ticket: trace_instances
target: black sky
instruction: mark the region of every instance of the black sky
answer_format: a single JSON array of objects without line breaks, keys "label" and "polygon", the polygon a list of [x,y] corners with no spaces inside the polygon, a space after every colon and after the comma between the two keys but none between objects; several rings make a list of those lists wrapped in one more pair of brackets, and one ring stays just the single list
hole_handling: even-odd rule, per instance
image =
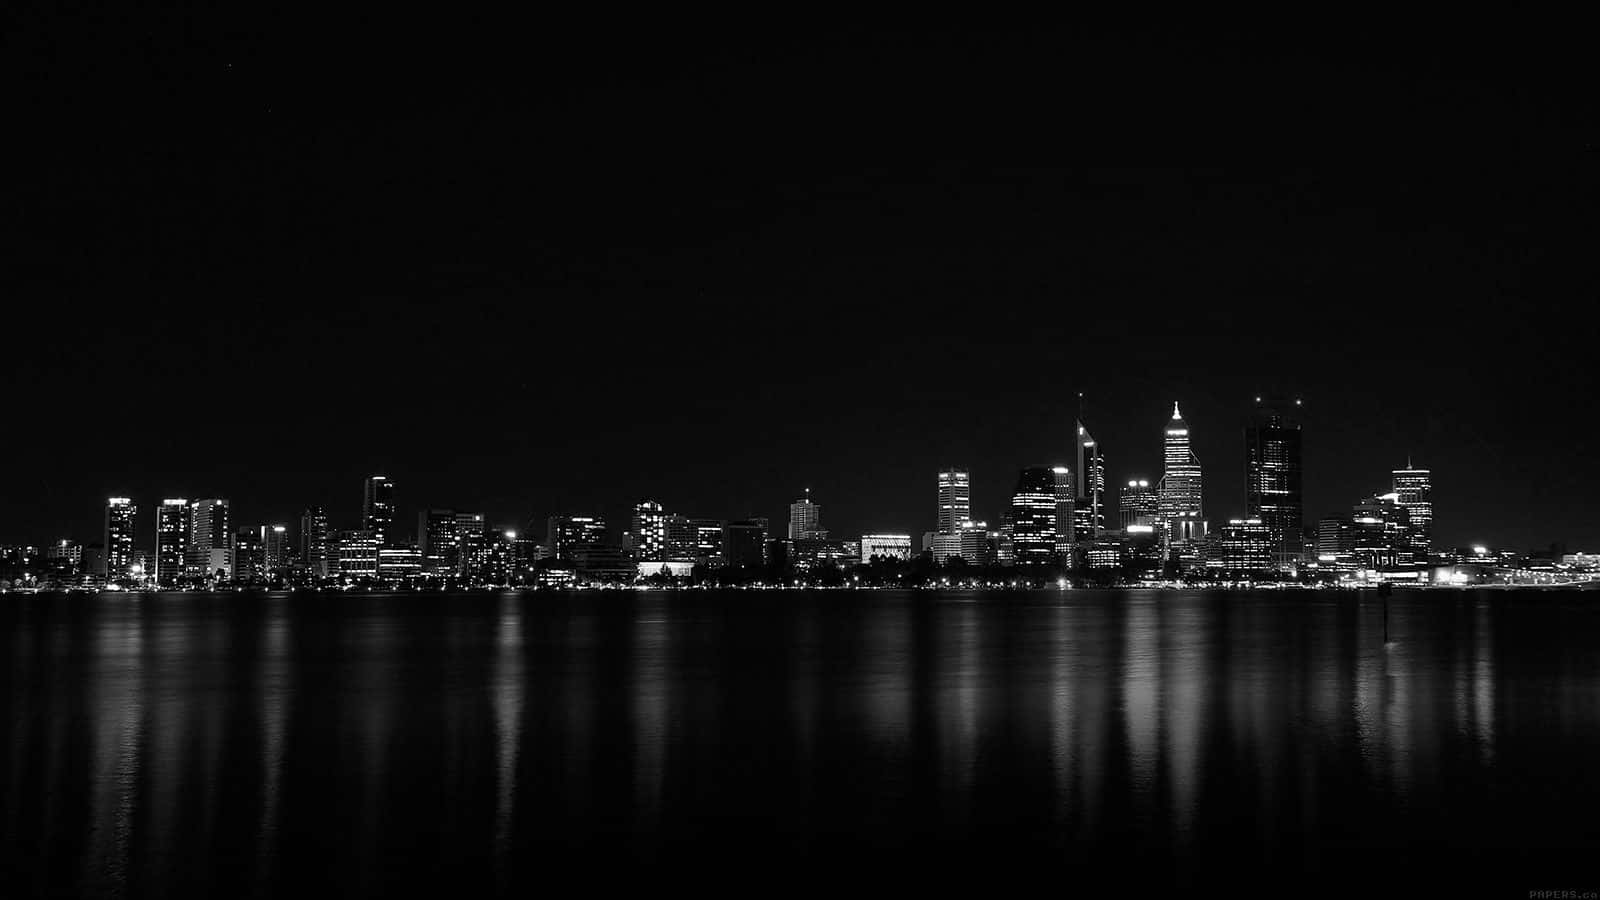
[{"label": "black sky", "polygon": [[1195,432],[1212,520],[1243,513],[1241,427],[1255,393],[1281,391],[1305,397],[1307,517],[1348,509],[1409,455],[1435,470],[1437,542],[1598,547],[1593,316],[1597,186],[1594,107],[1579,58],[1556,46],[1485,44],[1451,49],[1042,33],[617,32],[557,22],[386,32],[178,18],[111,20],[53,12],[21,18],[5,55],[9,83],[23,87],[7,142],[19,152],[7,214],[7,312],[0,366],[10,464],[0,486],[0,541],[96,537],[104,496],[230,496],[238,524],[290,520],[307,504],[327,505],[337,526],[355,526],[361,477],[380,470],[398,481],[403,513],[422,505],[484,509],[498,523],[525,528],[557,509],[622,517],[644,495],[696,516],[783,515],[786,502],[810,485],[835,533],[932,528],[934,472],[943,463],[971,466],[978,514],[996,518],[1021,465],[1064,461],[1076,392],[1084,391],[1114,479],[1158,474],[1160,429],[1177,398]]}]

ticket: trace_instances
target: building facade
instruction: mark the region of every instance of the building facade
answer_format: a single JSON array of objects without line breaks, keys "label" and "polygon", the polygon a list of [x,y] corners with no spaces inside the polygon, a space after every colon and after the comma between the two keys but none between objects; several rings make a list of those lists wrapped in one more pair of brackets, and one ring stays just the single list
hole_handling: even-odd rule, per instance
[{"label": "building facade", "polygon": [[173,586],[185,575],[187,564],[188,542],[191,528],[189,503],[186,499],[178,498],[163,499],[161,506],[157,508],[157,525],[153,575],[158,585],[165,587]]},{"label": "building facade", "polygon": [[1015,564],[1021,566],[1053,564],[1059,557],[1057,539],[1057,477],[1052,467],[1037,466],[1025,468],[1021,471],[1010,505],[1011,545]]},{"label": "building facade", "polygon": [[1258,397],[1256,410],[1245,430],[1246,464],[1246,518],[1258,520],[1267,528],[1272,549],[1274,568],[1287,568],[1299,561],[1304,526],[1302,480],[1302,435],[1300,425],[1287,417],[1288,404],[1280,401],[1263,404]]},{"label": "building facade", "polygon": [[186,563],[189,573],[203,578],[220,577],[231,577],[233,566],[229,500],[222,498],[209,498],[192,502],[190,509],[191,528]]},{"label": "building facade", "polygon": [[104,542],[104,563],[99,573],[110,579],[127,578],[134,560],[137,507],[129,497],[108,497],[105,515]]},{"label": "building facade", "polygon": [[398,537],[394,530],[394,483],[384,475],[373,475],[364,482],[362,529],[374,534],[381,545],[386,546]]}]

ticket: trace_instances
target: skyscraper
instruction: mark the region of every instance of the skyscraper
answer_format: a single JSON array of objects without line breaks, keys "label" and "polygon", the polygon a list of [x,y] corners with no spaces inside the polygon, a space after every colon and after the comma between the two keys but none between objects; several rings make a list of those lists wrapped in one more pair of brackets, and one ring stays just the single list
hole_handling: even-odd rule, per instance
[{"label": "skyscraper", "polygon": [[1264,403],[1258,397],[1255,413],[1245,429],[1246,461],[1246,518],[1259,520],[1267,532],[1274,567],[1285,568],[1299,559],[1304,529],[1300,424],[1289,420],[1285,414],[1289,406],[1281,401]]},{"label": "skyscraper", "polygon": [[233,579],[235,583],[249,583],[263,578],[266,572],[262,540],[264,526],[238,529],[235,533],[233,550],[234,556]]},{"label": "skyscraper", "polygon": [[300,522],[300,562],[311,577],[320,578],[331,576],[336,568],[336,550],[331,540],[327,517],[323,507],[308,507],[302,514]]},{"label": "skyscraper", "polygon": [[269,576],[275,575],[287,569],[290,563],[290,554],[287,525],[263,525],[261,529],[261,540],[264,572]]},{"label": "skyscraper", "polygon": [[208,578],[220,572],[223,577],[231,576],[233,567],[232,552],[232,532],[229,525],[229,504],[227,499],[211,498],[192,502],[190,509],[190,535],[187,551],[186,566],[192,574]]},{"label": "skyscraper", "polygon": [[109,579],[114,579],[126,577],[133,562],[135,546],[135,532],[137,508],[128,497],[110,497],[107,502],[105,519],[104,568],[101,573]]},{"label": "skyscraper", "polygon": [[633,506],[631,529],[633,540],[633,558],[637,561],[660,561],[667,558],[666,514],[661,503],[651,500],[642,500]]},{"label": "skyscraper", "polygon": [[1154,527],[1158,525],[1160,516],[1160,502],[1158,494],[1147,479],[1132,479],[1127,482],[1119,501],[1119,523],[1122,530],[1126,532],[1133,526]]},{"label": "skyscraper", "polygon": [[790,512],[788,536],[791,540],[804,539],[826,539],[828,533],[820,526],[820,505],[812,502],[810,498],[810,489],[807,488],[805,497],[790,504]]},{"label": "skyscraper", "polygon": [[384,475],[373,475],[364,482],[363,521],[363,530],[372,532],[381,547],[398,537],[394,532],[394,483]]},{"label": "skyscraper", "polygon": [[1074,520],[1082,525],[1075,527],[1076,539],[1085,541],[1098,539],[1105,527],[1105,501],[1106,485],[1105,462],[1099,445],[1080,420],[1076,423],[1077,477],[1076,503],[1078,510]]},{"label": "skyscraper", "polygon": [[1057,477],[1052,467],[1037,466],[1022,469],[1011,502],[1011,540],[1015,564],[1020,565],[1040,565],[1054,563],[1058,557],[1056,525],[1057,519]]},{"label": "skyscraper", "polygon": [[1204,537],[1205,528],[1202,504],[1202,478],[1200,465],[1190,446],[1190,433],[1175,401],[1172,416],[1164,430],[1164,472],[1159,488],[1163,524],[1167,541],[1184,541]]},{"label": "skyscraper", "polygon": [[952,468],[939,471],[938,478],[938,495],[937,534],[957,534],[962,523],[971,519],[970,490],[970,477],[968,471]]},{"label": "skyscraper", "polygon": [[1406,510],[1409,518],[1409,544],[1413,563],[1427,565],[1431,554],[1431,526],[1433,515],[1431,499],[1431,470],[1414,468],[1409,457],[1405,469],[1393,469],[1393,488],[1400,506]]},{"label": "skyscraper", "polygon": [[1073,481],[1072,471],[1068,467],[1056,466],[1051,469],[1054,481],[1055,509],[1056,552],[1059,556],[1070,558],[1076,536]]},{"label": "skyscraper", "polygon": [[164,499],[158,510],[154,577],[160,586],[170,586],[175,584],[185,571],[188,541],[191,528],[189,505],[187,499]]},{"label": "skyscraper", "polygon": [[418,525],[417,544],[422,557],[422,573],[435,576],[453,576],[460,573],[460,542],[457,531],[457,512],[450,509],[429,509],[418,513]]}]

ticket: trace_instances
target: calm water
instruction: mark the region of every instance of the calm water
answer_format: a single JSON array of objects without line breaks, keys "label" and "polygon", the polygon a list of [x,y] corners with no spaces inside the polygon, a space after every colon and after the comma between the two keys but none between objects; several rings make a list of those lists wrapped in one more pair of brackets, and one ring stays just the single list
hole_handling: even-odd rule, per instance
[{"label": "calm water", "polygon": [[705,892],[755,894],[800,884],[916,886],[974,878],[998,888],[1053,877],[1056,887],[1198,885],[1290,894],[1360,886],[1378,893],[1440,888],[1523,898],[1533,889],[1600,890],[1600,680],[1600,594],[1434,593],[1393,598],[1386,647],[1381,600],[1352,594],[615,592],[564,595],[0,597],[0,873],[4,895],[238,896],[447,890],[465,896],[653,879],[684,880]]}]

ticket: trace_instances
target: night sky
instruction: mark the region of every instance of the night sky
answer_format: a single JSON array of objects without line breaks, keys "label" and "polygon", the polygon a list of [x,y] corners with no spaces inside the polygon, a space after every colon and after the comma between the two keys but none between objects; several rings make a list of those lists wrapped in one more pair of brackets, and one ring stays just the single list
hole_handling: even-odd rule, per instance
[{"label": "night sky", "polygon": [[809,485],[834,535],[933,529],[936,469],[970,466],[976,515],[997,521],[1021,466],[1069,461],[1076,394],[1083,391],[1114,482],[1159,475],[1161,429],[1177,399],[1194,433],[1212,523],[1244,513],[1242,427],[1258,392],[1304,397],[1306,518],[1346,511],[1410,457],[1435,472],[1435,544],[1600,549],[1594,328],[1597,166],[1592,78],[1562,48],[1342,48],[1040,32],[946,35],[613,32],[594,23],[377,32],[199,20],[115,21],[50,12],[13,30],[3,65],[17,95],[6,142],[18,155],[5,208],[7,301],[0,366],[8,465],[0,486],[0,541],[98,540],[105,496],[130,495],[148,512],[165,496],[232,498],[236,525],[292,521],[306,504],[326,505],[336,527],[356,527],[365,474],[395,478],[404,522],[422,505],[473,509],[542,537],[547,514],[602,512],[620,528],[633,501],[648,496],[691,516],[773,518]]}]

